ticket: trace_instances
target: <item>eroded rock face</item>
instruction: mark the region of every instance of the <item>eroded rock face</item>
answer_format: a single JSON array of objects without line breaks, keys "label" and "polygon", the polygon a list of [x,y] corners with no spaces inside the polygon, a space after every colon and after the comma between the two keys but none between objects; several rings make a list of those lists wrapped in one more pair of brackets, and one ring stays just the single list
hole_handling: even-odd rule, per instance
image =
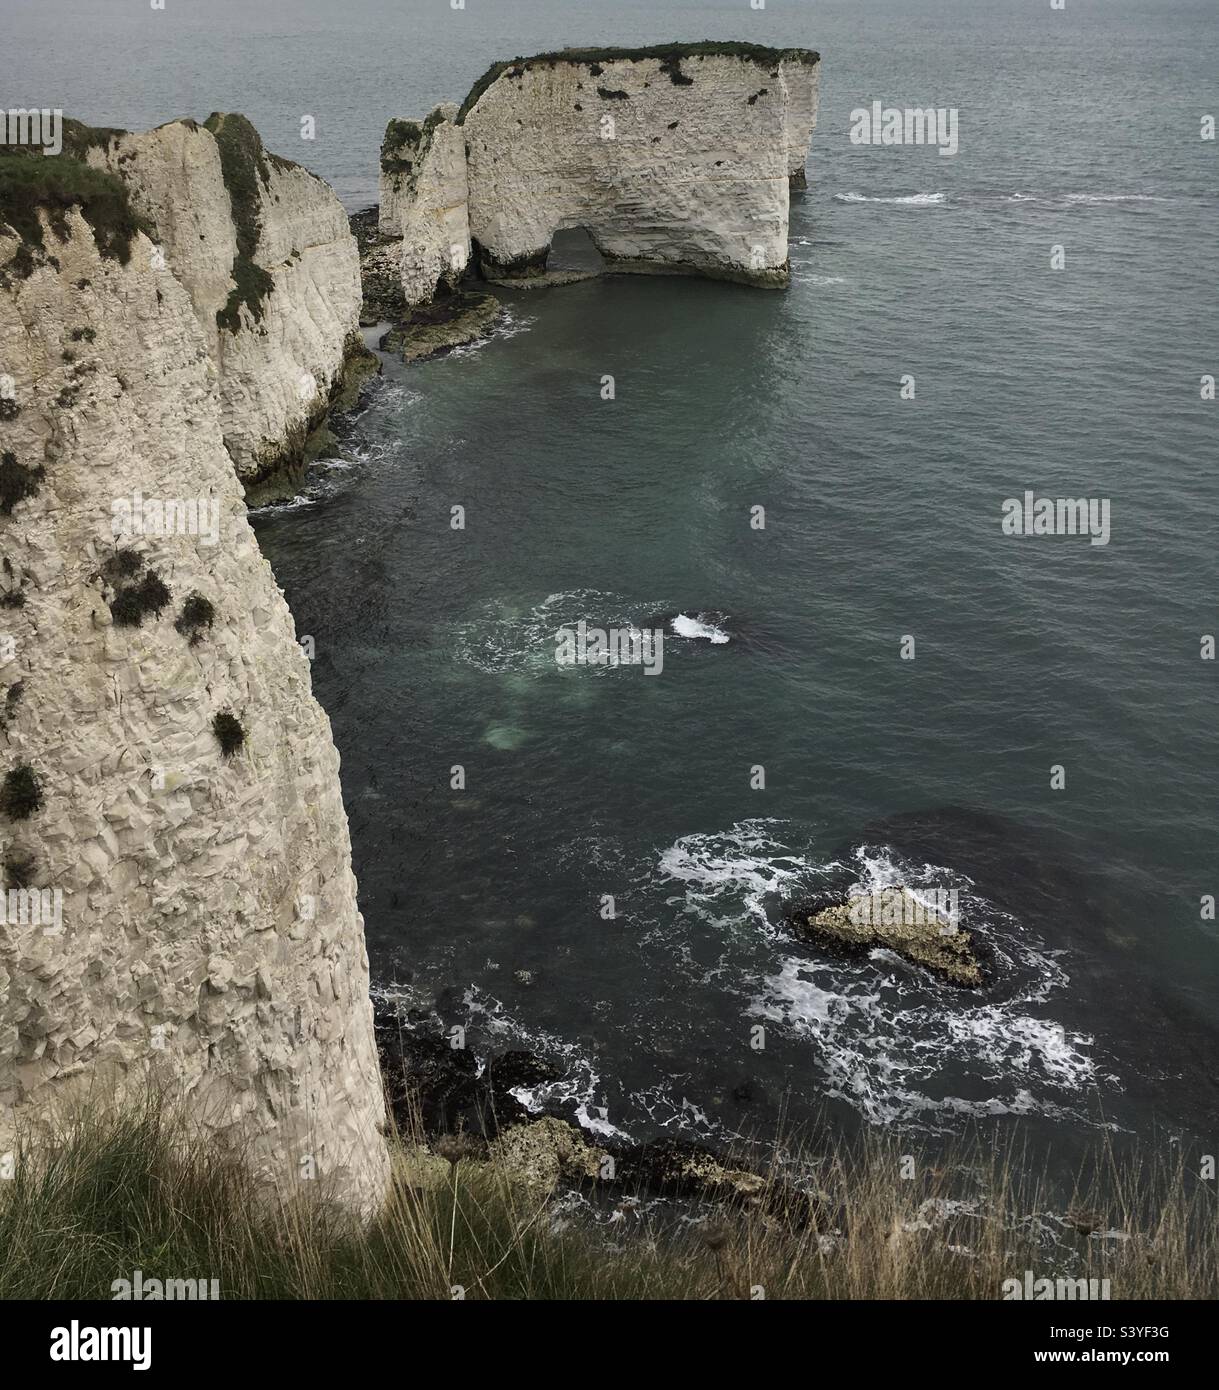
[{"label": "eroded rock face", "polygon": [[382,149],[380,184],[380,234],[400,237],[400,272],[404,298],[408,307],[428,303],[435,295],[455,288],[465,271],[470,257],[467,176],[463,130],[455,124],[459,107],[451,104],[436,107],[422,123],[390,121]]},{"label": "eroded rock face", "polygon": [[[817,55],[736,45],[717,53],[710,44],[686,56],[624,56],[582,60],[559,53],[506,66],[465,111],[471,233],[479,247],[483,273],[503,277],[532,274],[543,267],[553,234],[563,228],[584,227],[613,269],[706,275],[780,287],[788,281],[789,178],[800,133],[807,127],[811,84],[803,75],[817,66]],[[791,114],[793,84],[801,110]]]},{"label": "eroded rock face", "polygon": [[480,271],[494,282],[543,278],[553,236],[562,229],[585,227],[612,271],[702,274],[775,288],[788,283],[789,186],[803,186],[805,159],[817,116],[819,57],[810,51],[709,43],[641,50],[571,50],[498,64],[482,78],[459,111],[440,106],[422,123],[391,121],[382,153],[381,232],[402,238],[402,281],[408,305],[417,305],[442,289],[468,254],[477,254]]},{"label": "eroded rock face", "polygon": [[789,183],[792,188],[801,189],[807,187],[806,163],[813,133],[816,127],[819,105],[820,64],[784,58],[778,66],[787,92],[786,121]]},{"label": "eroded rock face", "polygon": [[[368,969],[330,723],[311,695],[310,672],[287,607],[254,537],[225,443],[241,373],[219,394],[206,313],[227,293],[220,264],[233,250],[226,222],[204,198],[179,198],[171,168],[178,160],[200,187],[217,178],[214,141],[181,126],[130,139],[166,244],[178,216],[167,266],[148,237],[136,235],[125,260],[103,254],[77,208],[65,213],[61,238],[47,226],[40,266],[14,273],[22,243],[0,227],[0,483],[0,679],[5,730],[0,819],[7,888],[40,892],[40,911],[7,911],[0,927],[0,1154],[69,1099],[88,1093],[104,1104],[153,1080],[188,1101],[190,1114],[220,1139],[232,1139],[269,1183],[294,1192],[312,1177],[362,1213],[378,1205],[387,1177],[382,1098],[368,994]],[[305,175],[279,171],[273,180],[287,216],[267,227],[260,245],[279,256],[298,235],[324,244],[332,229]],[[115,536],[126,498],[143,517],[146,503],[193,503],[168,533]],[[273,301],[300,275],[316,272],[282,266]],[[185,253],[201,229],[220,249]],[[303,344],[283,322],[278,341]],[[165,170],[164,195],[149,170]],[[248,351],[240,334],[226,349]]]},{"label": "eroded rock face", "polygon": [[361,292],[359,254],[342,205],[327,184],[301,167],[265,151],[256,131],[242,115],[216,114],[204,125],[181,120],[145,133],[119,133],[88,151],[88,161],[123,178],[136,210],[149,221],[166,262],[188,292],[217,376],[224,441],[252,501],[291,492],[312,433],[323,422],[353,360],[364,355],[358,332]]}]

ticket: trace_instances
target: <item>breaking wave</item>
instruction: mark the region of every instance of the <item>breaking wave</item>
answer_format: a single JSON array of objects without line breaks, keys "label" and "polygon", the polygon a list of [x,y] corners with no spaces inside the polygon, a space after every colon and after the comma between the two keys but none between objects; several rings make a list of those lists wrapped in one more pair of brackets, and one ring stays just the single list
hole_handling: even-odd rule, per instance
[{"label": "breaking wave", "polygon": [[[1080,1103],[1102,1081],[1091,1037],[1065,1028],[1053,1018],[1053,1003],[1065,995],[1070,978],[1058,959],[1009,915],[979,895],[969,877],[940,865],[907,861],[891,845],[857,845],[847,860],[821,858],[809,847],[786,843],[782,822],[749,819],[722,833],[686,835],[659,855],[660,877],[680,886],[685,905],[709,931],[752,931],[764,948],[757,977],[739,982],[744,1015],[811,1047],[804,1089],[848,1103],[864,1120],[946,1130],[954,1117],[1039,1114],[1085,1119]],[[981,996],[941,985],[891,952],[876,949],[864,960],[818,959],[796,947],[778,919],[790,899],[838,888],[849,882],[866,893],[903,883],[917,893],[955,887],[966,926],[980,929],[990,950],[994,984]]]},{"label": "breaking wave", "polygon": [[846,203],[868,203],[913,206],[933,206],[943,204],[948,198],[947,192],[924,192],[900,196],[874,196],[856,192],[848,192],[833,195],[835,201]]}]

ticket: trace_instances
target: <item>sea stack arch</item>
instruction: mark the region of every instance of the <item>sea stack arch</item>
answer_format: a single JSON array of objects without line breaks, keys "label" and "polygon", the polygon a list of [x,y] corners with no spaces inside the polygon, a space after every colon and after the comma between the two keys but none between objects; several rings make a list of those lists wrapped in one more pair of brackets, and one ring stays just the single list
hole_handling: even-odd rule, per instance
[{"label": "sea stack arch", "polygon": [[[813,50],[711,42],[643,48],[570,49],[496,63],[480,78],[460,108],[438,107],[423,123],[391,122],[382,162],[382,234],[402,237],[403,288],[408,305],[425,302],[471,259],[492,282],[543,277],[554,236],[563,229],[585,228],[612,272],[692,274],[781,289],[789,282],[787,242],[790,187],[804,187],[806,154],[816,121],[820,58]],[[420,231],[432,250],[429,265],[419,267]],[[401,150],[403,127],[421,136]]]}]

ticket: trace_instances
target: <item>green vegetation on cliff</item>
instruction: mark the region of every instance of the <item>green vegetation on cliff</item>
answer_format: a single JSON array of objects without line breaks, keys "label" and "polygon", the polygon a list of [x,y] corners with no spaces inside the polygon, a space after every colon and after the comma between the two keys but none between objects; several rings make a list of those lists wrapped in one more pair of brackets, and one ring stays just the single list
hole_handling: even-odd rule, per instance
[{"label": "green vegetation on cliff", "polygon": [[608,62],[654,59],[660,62],[662,71],[677,85],[691,85],[692,80],[680,70],[683,59],[710,57],[736,57],[759,64],[773,65],[781,61],[793,61],[813,65],[821,60],[814,50],[799,48],[780,49],[752,43],[721,41],[701,41],[682,44],[665,44],[641,47],[603,47],[575,48],[500,61],[492,65],[476,82],[460,108],[456,123],[462,124],[479,99],[498,78],[510,70],[513,77],[520,77],[527,68],[568,63],[589,66],[594,76],[600,75],[599,65]]},{"label": "green vegetation on cliff", "polygon": [[125,131],[90,127],[72,119],[63,121],[63,152],[55,157],[44,154],[41,146],[0,144],[0,224],[7,224],[20,238],[22,246],[7,268],[9,276],[25,277],[43,261],[46,248],[41,211],[55,236],[64,241],[68,234],[67,216],[70,208],[77,207],[91,229],[101,255],[127,263],[136,234],[150,230],[133,209],[128,191],[121,179],[84,162],[90,147],[104,148]]},{"label": "green vegetation on cliff", "polygon": [[270,183],[270,165],[292,167],[289,163],[268,155],[256,130],[250,121],[240,114],[213,113],[204,124],[217,141],[225,185],[230,197],[237,247],[231,272],[235,285],[225,306],[216,312],[216,320],[220,328],[236,334],[242,326],[241,307],[245,307],[256,322],[261,320],[263,303],[274,287],[273,277],[254,261],[261,231],[261,195],[259,186],[268,187]]},{"label": "green vegetation on cliff", "polygon": [[383,172],[398,178],[406,177],[410,183],[417,179],[419,170],[431,147],[435,131],[444,119],[440,109],[431,111],[422,123],[400,119],[391,119],[387,126],[380,153],[380,167]]}]

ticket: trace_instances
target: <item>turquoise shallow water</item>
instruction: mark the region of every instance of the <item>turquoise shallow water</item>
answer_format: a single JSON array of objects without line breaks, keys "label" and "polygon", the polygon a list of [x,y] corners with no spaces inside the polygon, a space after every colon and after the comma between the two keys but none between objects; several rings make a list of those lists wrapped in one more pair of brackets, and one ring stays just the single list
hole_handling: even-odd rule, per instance
[{"label": "turquoise shallow water", "polygon": [[[1201,894],[1216,892],[1215,668],[1198,657],[1216,618],[1216,408],[1199,397],[1199,376],[1217,370],[1217,147],[1197,138],[1219,65],[1213,6],[1071,3],[1067,15],[995,5],[669,5],[530,4],[455,15],[432,6],[193,7],[155,36],[113,5],[66,3],[70,41],[39,32],[26,5],[21,91],[45,81],[90,120],[136,126],[225,106],[247,110],[272,145],[331,178],[353,208],[375,198],[375,154],[385,120],[461,94],[493,57],[572,43],[729,36],[817,46],[824,55],[822,114],[804,193],[792,204],[792,289],[782,295],[683,280],[611,279],[507,299],[511,326],[481,346],[408,370],[391,362],[303,506],[261,514],[257,529],[303,632],[316,638],[315,687],[335,726],[376,981],[468,1028],[478,1050],[534,1046],[566,1068],[549,1096],[594,1125],[726,1135],[771,1131],[781,1111],[949,1129],[969,1117],[1030,1116],[1050,1133],[1078,1135],[1097,1122],[1205,1130],[1215,1114],[1216,932],[1198,913]],[[996,987],[980,1001],[930,985],[893,960],[830,965],[795,949],[778,926],[781,902],[846,872],[868,881],[957,886],[996,947]],[[721,626],[730,641],[669,640],[662,673],[556,669],[553,633],[562,622],[644,623],[681,612]],[[849,112],[874,100],[959,107],[961,152],[852,147]],[[1001,505],[1024,492],[1111,500],[1112,541],[1003,536]],[[315,112],[323,139],[301,152],[299,113]],[[449,530],[452,504],[467,508],[466,532]],[[915,374],[916,400],[898,398],[902,373]]]}]

